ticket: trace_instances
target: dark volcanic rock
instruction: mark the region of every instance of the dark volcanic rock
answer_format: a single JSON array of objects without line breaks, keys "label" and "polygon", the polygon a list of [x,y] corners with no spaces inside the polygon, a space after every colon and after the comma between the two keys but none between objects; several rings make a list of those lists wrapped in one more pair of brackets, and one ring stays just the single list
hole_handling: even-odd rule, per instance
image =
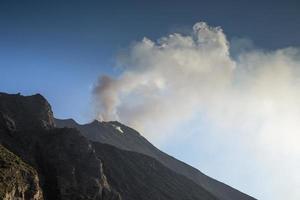
[{"label": "dark volcanic rock", "polygon": [[[54,122],[52,110],[50,105],[44,97],[39,94],[24,97],[24,96],[18,94],[14,95],[10,95],[5,93],[0,93],[0,115],[5,118],[13,120],[15,124],[15,128],[23,131],[29,129],[31,130],[41,128],[45,129],[50,128],[54,126]],[[1,121],[1,116],[0,119]]]},{"label": "dark volcanic rock", "polygon": [[37,165],[44,179],[45,196],[49,199],[83,199],[81,200],[119,199],[119,195],[117,193],[113,192],[110,186],[107,182],[102,168],[102,164],[95,154],[94,149],[87,139],[81,135],[76,129],[63,128],[65,129],[52,129],[47,132],[41,140],[41,142],[36,145],[36,159]]},{"label": "dark volcanic rock", "polygon": [[40,184],[43,190],[45,200],[113,200],[121,199],[118,193],[113,190],[107,182],[102,167],[102,163],[97,157],[91,143],[75,129],[65,128],[63,129],[55,128],[54,121],[50,105],[41,95],[25,96],[0,93],[0,143],[2,144],[36,169],[40,179]]},{"label": "dark volcanic rock", "polygon": [[188,178],[192,180],[199,185],[222,200],[254,200],[254,198],[247,195],[227,185],[207,176],[196,169],[176,159],[161,151],[154,146],[136,131],[133,129],[122,124],[118,122],[105,122],[93,121],[92,123],[81,125],[77,124],[73,119],[61,120],[55,119],[55,122],[58,127],[73,127],[78,129],[83,134],[88,138],[93,141],[109,144],[121,149],[132,151],[144,154],[154,158],[170,169],[179,174],[181,174]]},{"label": "dark volcanic rock", "polygon": [[9,151],[0,144],[0,199],[8,200],[12,200],[16,199],[21,200],[29,199],[34,200],[43,200],[42,191],[39,184],[39,180],[37,172],[30,166],[23,162],[20,158]]},{"label": "dark volcanic rock", "polygon": [[185,177],[174,172],[163,165],[153,158],[139,153],[122,150],[112,146],[95,142],[94,144],[97,154],[104,164],[104,171],[111,185],[119,191],[123,199],[124,200],[158,200],[156,199],[165,200],[214,200],[218,199],[201,187]]}]

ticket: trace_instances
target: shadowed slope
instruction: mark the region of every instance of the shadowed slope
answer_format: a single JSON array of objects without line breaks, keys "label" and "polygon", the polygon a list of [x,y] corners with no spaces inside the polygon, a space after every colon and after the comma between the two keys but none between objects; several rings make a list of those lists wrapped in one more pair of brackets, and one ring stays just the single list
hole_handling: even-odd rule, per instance
[{"label": "shadowed slope", "polygon": [[176,159],[161,151],[154,146],[149,142],[135,130],[122,124],[118,122],[100,122],[95,120],[91,123],[82,125],[76,123],[73,119],[69,119],[63,120],[55,119],[55,122],[58,127],[73,127],[78,129],[83,134],[88,138],[93,141],[97,141],[103,143],[109,144],[124,150],[132,151],[144,154],[154,158],[165,166],[177,173],[183,175],[188,178],[192,180],[199,185],[204,188],[212,194],[222,200],[254,200],[254,198],[247,195],[227,185],[207,176],[196,169]]},{"label": "shadowed slope", "polygon": [[96,142],[94,144],[97,154],[104,164],[104,172],[112,186],[118,190],[124,200],[155,200],[153,199],[168,200],[216,200],[218,199],[204,189],[190,180],[183,176],[178,174],[167,168],[153,158],[139,153],[121,150],[113,146],[105,144],[101,144]]}]

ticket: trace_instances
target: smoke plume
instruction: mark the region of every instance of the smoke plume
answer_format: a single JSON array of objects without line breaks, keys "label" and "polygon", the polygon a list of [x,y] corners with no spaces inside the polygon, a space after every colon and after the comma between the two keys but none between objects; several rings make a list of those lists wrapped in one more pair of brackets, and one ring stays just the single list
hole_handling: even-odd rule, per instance
[{"label": "smoke plume", "polygon": [[[295,200],[300,199],[300,179],[298,170],[300,169],[300,91],[300,54],[298,48],[290,48],[268,51],[253,48],[236,52],[234,56],[230,54],[230,45],[221,27],[210,27],[204,22],[199,22],[194,25],[190,35],[175,33],[154,41],[146,38],[132,45],[127,52],[120,55],[117,62],[123,73],[116,77],[101,76],[95,86],[93,91],[98,119],[103,120],[118,120],[135,128],[140,131],[148,138],[156,139],[161,138],[167,139],[182,124],[198,118],[199,116],[204,117],[217,132],[227,134],[228,137],[238,137],[243,138],[240,142],[251,145],[257,162],[264,163],[264,167],[271,173],[266,183],[272,185],[271,191],[276,194],[278,200],[283,199]],[[289,187],[283,186],[288,183]]]}]

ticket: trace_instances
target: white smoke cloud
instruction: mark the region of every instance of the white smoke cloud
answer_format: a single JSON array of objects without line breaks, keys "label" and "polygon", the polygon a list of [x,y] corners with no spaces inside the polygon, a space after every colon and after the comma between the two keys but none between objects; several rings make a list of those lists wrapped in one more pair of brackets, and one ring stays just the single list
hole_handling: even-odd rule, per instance
[{"label": "white smoke cloud", "polygon": [[254,50],[237,52],[233,59],[229,53],[230,47],[225,35],[220,27],[210,27],[205,22],[195,23],[191,35],[184,35],[175,33],[162,38],[155,42],[146,38],[132,46],[127,53],[120,55],[118,62],[123,70],[119,77],[101,76],[94,89],[94,96],[99,119],[104,120],[119,120],[139,130],[148,138],[166,138],[172,134],[180,124],[185,123],[199,115],[205,116],[215,130],[220,133],[229,134],[228,137],[236,137],[237,133],[243,136],[241,140],[246,146],[251,141],[257,161],[263,163],[270,173],[266,184],[272,185],[271,192],[276,194],[276,199],[285,199],[296,200],[300,199],[300,179],[298,170],[300,169],[300,127],[300,54],[298,48],[287,48],[274,51]]}]

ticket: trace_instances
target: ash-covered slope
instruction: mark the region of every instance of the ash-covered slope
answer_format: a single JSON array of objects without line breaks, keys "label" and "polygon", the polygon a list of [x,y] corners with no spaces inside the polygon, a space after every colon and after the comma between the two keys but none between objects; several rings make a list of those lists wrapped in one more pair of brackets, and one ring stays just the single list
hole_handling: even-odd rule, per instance
[{"label": "ash-covered slope", "polygon": [[[113,190],[107,182],[102,167],[102,163],[97,157],[91,143],[75,129],[66,128],[60,129],[54,127],[54,121],[50,105],[41,95],[25,96],[0,93],[0,144],[11,151],[25,162],[31,165],[37,171],[43,193],[44,200],[121,200],[119,194]],[[0,190],[5,189],[3,185],[7,184],[13,188],[18,187],[16,182],[8,182],[4,180],[0,180]],[[34,198],[26,196],[19,199],[29,200]],[[18,176],[13,176],[12,179]]]},{"label": "ash-covered slope", "polygon": [[97,141],[103,143],[109,144],[121,149],[132,151],[147,155],[154,158],[168,168],[179,174],[183,175],[196,183],[200,186],[204,188],[212,194],[222,200],[254,200],[254,198],[247,195],[227,185],[207,176],[196,169],[172,157],[161,151],[154,146],[149,142],[135,130],[124,125],[118,122],[100,122],[96,120],[89,124],[80,125],[76,123],[73,119],[69,119],[63,120],[55,119],[55,122],[58,127],[70,127],[77,128],[83,134],[88,138],[93,141]]}]

